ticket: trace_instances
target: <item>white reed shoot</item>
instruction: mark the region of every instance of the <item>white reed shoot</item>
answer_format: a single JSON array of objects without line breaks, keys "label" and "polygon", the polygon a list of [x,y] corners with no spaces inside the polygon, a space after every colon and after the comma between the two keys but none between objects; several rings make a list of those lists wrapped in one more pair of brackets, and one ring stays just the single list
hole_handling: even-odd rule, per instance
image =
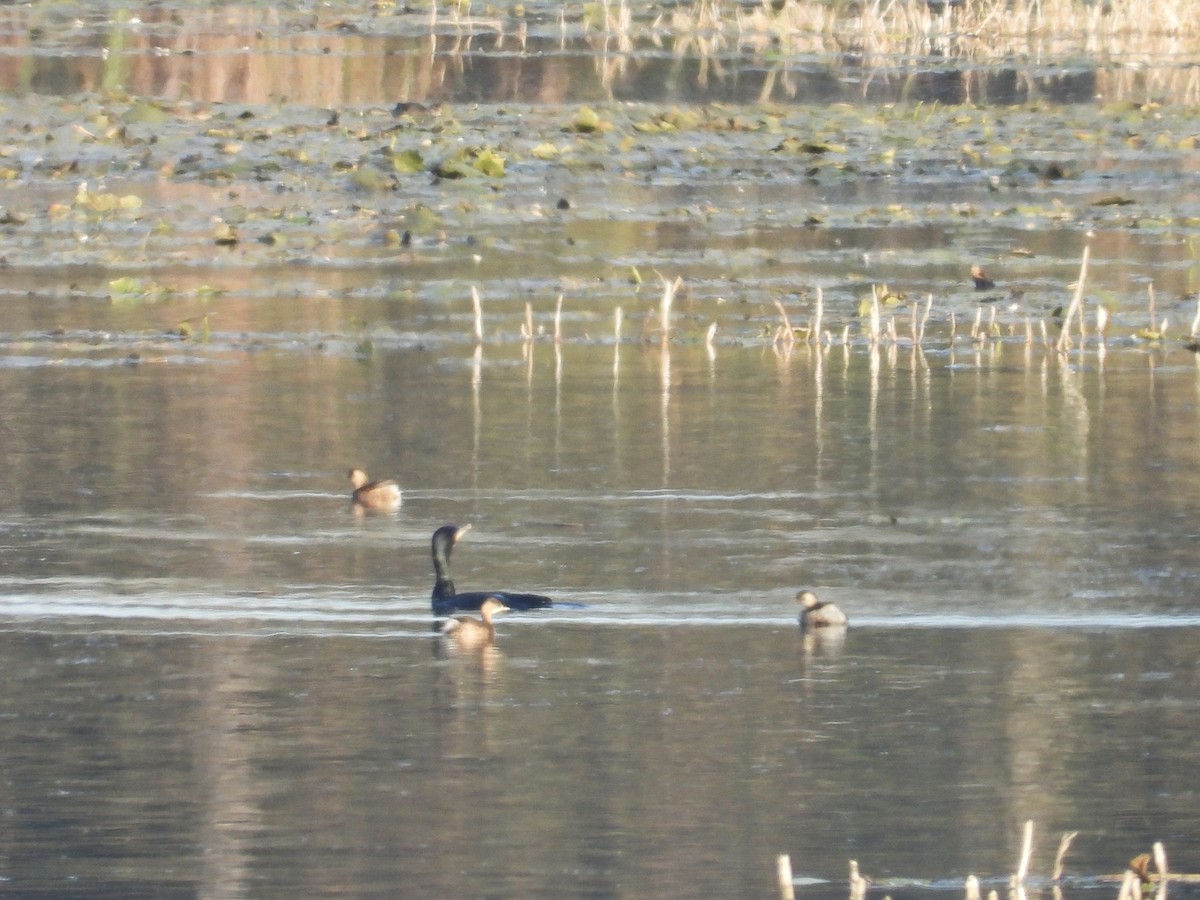
[{"label": "white reed shoot", "polygon": [[682,282],[681,277],[677,277],[672,282],[660,275],[660,279],[663,285],[663,292],[660,302],[661,341],[666,344],[669,340],[671,308],[677,291]]},{"label": "white reed shoot", "polygon": [[1155,896],[1157,900],[1167,900],[1167,886],[1170,879],[1164,845],[1160,842],[1156,842],[1152,848],[1154,860],[1160,877],[1158,888]]},{"label": "white reed shoot", "polygon": [[[818,285],[816,292],[816,306],[810,335],[810,339],[813,340],[819,344],[823,317],[823,289]],[[1200,310],[1198,308],[1197,321],[1200,322]],[[1193,328],[1193,333],[1195,332],[1195,328]]]},{"label": "white reed shoot", "polygon": [[775,299],[774,304],[780,316],[781,324],[777,330],[775,336],[776,342],[781,341],[785,343],[790,344],[794,342],[794,333],[785,309],[780,300]]},{"label": "white reed shoot", "polygon": [[928,293],[924,312],[921,319],[917,343],[921,344],[924,339],[927,323],[931,313],[933,300],[932,293]]},{"label": "white reed shoot", "polygon": [[794,900],[795,896],[790,858],[788,854],[779,854],[777,858],[777,882],[780,893],[781,900]]},{"label": "white reed shoot", "polygon": [[1141,895],[1140,882],[1140,878],[1135,872],[1130,869],[1126,869],[1124,873],[1122,883],[1119,891],[1118,900],[1140,900]]},{"label": "white reed shoot", "polygon": [[1062,876],[1065,857],[1073,841],[1079,832],[1068,832],[1063,834],[1056,855],[1051,880],[1055,882],[1059,881]]},{"label": "white reed shoot", "polygon": [[1032,851],[1033,834],[1034,828],[1032,820],[1027,820],[1024,827],[1021,855],[1016,875],[1016,885],[1022,885],[1028,872]]},{"label": "white reed shoot", "polygon": [[1090,252],[1090,245],[1085,245],[1082,255],[1080,272],[1076,285],[1076,289],[1066,314],[1056,347],[1060,352],[1066,350],[1070,345],[1070,330],[1074,315],[1078,312],[1082,304]]},{"label": "white reed shoot", "polygon": [[872,285],[872,296],[869,323],[869,335],[871,344],[873,345],[878,343],[880,336],[880,308],[878,292],[876,285]]},{"label": "white reed shoot", "polygon": [[474,336],[477,344],[482,343],[483,337],[483,326],[481,300],[477,287],[473,285],[471,289],[474,317]]},{"label": "white reed shoot", "polygon": [[980,886],[978,878],[973,874],[968,876],[965,882],[965,900],[980,900],[981,896],[980,891]]}]

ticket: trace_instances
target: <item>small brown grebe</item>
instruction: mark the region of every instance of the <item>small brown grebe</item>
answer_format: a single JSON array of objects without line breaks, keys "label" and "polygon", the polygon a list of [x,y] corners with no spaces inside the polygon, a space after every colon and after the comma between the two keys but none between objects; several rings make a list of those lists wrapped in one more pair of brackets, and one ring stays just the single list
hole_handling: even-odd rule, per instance
[{"label": "small brown grebe", "polygon": [[834,627],[844,627],[848,625],[848,618],[837,606],[830,602],[820,601],[812,591],[804,590],[798,593],[795,599],[801,606],[799,621],[801,628]]},{"label": "small brown grebe", "polygon": [[366,472],[357,468],[349,470],[348,477],[353,487],[352,499],[355,504],[365,509],[374,510],[394,510],[401,505],[402,500],[400,487],[394,480],[382,480],[370,481]]}]

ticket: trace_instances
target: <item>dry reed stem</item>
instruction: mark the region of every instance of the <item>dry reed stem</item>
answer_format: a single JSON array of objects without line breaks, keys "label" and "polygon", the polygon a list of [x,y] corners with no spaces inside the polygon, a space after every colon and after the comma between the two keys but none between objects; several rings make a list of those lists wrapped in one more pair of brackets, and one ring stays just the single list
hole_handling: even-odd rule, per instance
[{"label": "dry reed stem", "polygon": [[528,342],[533,340],[533,331],[532,304],[526,301],[525,308],[525,320],[522,326],[522,336],[525,341]]},{"label": "dry reed stem", "polygon": [[774,304],[780,316],[781,324],[776,330],[774,341],[790,344],[794,342],[794,333],[785,309],[781,301],[774,298]]},{"label": "dry reed stem", "polygon": [[1140,877],[1130,869],[1125,870],[1118,896],[1118,900],[1141,900]]},{"label": "dry reed stem", "polygon": [[562,337],[561,322],[563,299],[563,294],[560,293],[557,298],[554,322],[554,329],[553,340],[556,345],[561,344]]},{"label": "dry reed stem", "polygon": [[965,900],[980,900],[980,886],[978,878],[974,875],[969,875],[965,882]]},{"label": "dry reed stem", "polygon": [[1062,835],[1055,859],[1051,880],[1055,882],[1059,881],[1062,876],[1065,857],[1073,841],[1079,832],[1067,832]]},{"label": "dry reed stem", "polygon": [[853,859],[849,861],[849,893],[851,900],[861,900],[865,896],[868,880],[860,874],[857,861]]},{"label": "dry reed stem", "polygon": [[1161,842],[1155,842],[1152,849],[1155,863],[1160,879],[1155,896],[1156,900],[1167,900],[1167,888],[1170,877],[1168,869],[1165,848]]},{"label": "dry reed stem", "polygon": [[659,274],[663,287],[663,291],[660,302],[661,341],[665,344],[669,341],[670,333],[670,315],[676,292],[682,283],[682,278],[677,276],[672,282]]},{"label": "dry reed stem", "polygon": [[1082,255],[1080,269],[1075,291],[1065,317],[1060,335],[1056,345],[1057,351],[1062,352],[1070,347],[1070,329],[1074,314],[1078,313],[1082,304],[1083,296],[1090,253],[1090,245],[1085,244]]},{"label": "dry reed stem", "polygon": [[1110,314],[1108,308],[1102,304],[1098,304],[1096,312],[1096,327],[1099,340],[1102,346],[1106,341],[1108,325],[1110,321]]},{"label": "dry reed stem", "polygon": [[790,858],[788,854],[779,854],[777,858],[777,879],[781,900],[794,900],[795,896]]},{"label": "dry reed stem", "polygon": [[880,317],[881,313],[877,286],[873,284],[869,322],[869,336],[871,345],[875,345],[879,342],[880,334]]},{"label": "dry reed stem", "polygon": [[1034,825],[1032,820],[1027,820],[1024,827],[1023,835],[1021,856],[1016,874],[1016,884],[1019,886],[1023,884],[1028,871],[1032,852],[1032,848]]},{"label": "dry reed stem", "polygon": [[927,323],[931,314],[933,299],[932,292],[927,295],[925,309],[920,324],[918,344],[922,343],[924,339]]},{"label": "dry reed stem", "polygon": [[477,287],[472,285],[471,289],[474,317],[474,337],[477,344],[482,343],[483,337],[483,328],[481,300]]},{"label": "dry reed stem", "polygon": [[[821,339],[821,332],[824,308],[823,291],[819,285],[816,290],[816,306],[810,338],[820,345]],[[1200,321],[1200,311],[1198,311],[1197,320]]]}]

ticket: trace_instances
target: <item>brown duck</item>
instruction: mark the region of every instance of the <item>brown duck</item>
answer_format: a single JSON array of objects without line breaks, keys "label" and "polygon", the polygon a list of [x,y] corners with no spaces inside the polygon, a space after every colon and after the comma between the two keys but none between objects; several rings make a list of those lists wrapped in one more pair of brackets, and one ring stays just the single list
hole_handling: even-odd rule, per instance
[{"label": "brown duck", "polygon": [[401,489],[394,480],[369,480],[367,473],[363,469],[354,468],[349,471],[348,476],[353,488],[352,499],[357,506],[371,510],[394,510],[401,505]]},{"label": "brown duck", "polygon": [[480,606],[482,621],[469,616],[458,616],[447,619],[440,628],[442,634],[466,645],[482,645],[491,643],[495,637],[494,616],[508,611],[509,607],[495,597],[488,597]]},{"label": "brown duck", "polygon": [[837,606],[830,602],[820,601],[812,591],[804,590],[798,593],[795,599],[801,606],[799,618],[800,625],[803,629],[822,627],[844,627],[848,625],[848,618]]}]

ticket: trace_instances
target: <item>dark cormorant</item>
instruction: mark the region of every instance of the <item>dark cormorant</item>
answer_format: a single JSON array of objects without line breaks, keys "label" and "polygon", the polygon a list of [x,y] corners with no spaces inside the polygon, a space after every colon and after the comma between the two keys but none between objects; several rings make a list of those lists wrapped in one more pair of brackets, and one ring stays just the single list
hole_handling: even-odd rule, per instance
[{"label": "dark cormorant", "polygon": [[435,615],[444,615],[461,610],[478,610],[484,602],[490,598],[496,599],[509,609],[521,611],[551,607],[554,603],[550,598],[536,594],[495,591],[456,592],[449,568],[450,555],[456,542],[472,526],[447,524],[437,529],[432,536],[431,548],[433,564],[436,578],[432,593],[432,610]]}]

